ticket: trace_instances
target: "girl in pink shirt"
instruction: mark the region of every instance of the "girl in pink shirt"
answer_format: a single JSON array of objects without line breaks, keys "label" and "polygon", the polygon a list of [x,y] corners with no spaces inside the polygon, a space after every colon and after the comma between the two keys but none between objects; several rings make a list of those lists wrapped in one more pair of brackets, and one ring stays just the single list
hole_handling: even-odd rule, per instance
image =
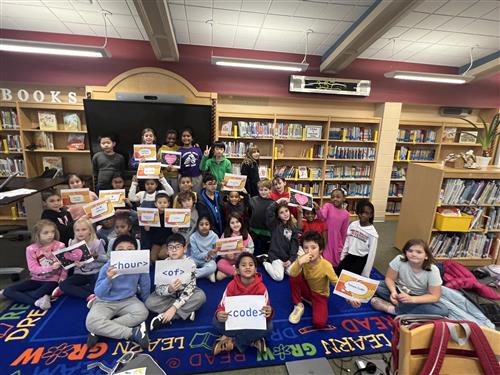
[{"label": "girl in pink shirt", "polygon": [[[85,183],[79,175],[75,174],[68,174],[68,184],[70,189],[81,189],[86,187]],[[71,215],[74,221],[76,221],[85,215],[83,208],[84,204],[76,204],[68,207],[68,211]],[[99,199],[95,192],[89,191],[91,202]]]},{"label": "girl in pink shirt", "polygon": [[323,253],[323,258],[327,259],[336,268],[340,262],[340,257],[347,235],[347,231],[349,224],[349,212],[342,207],[345,201],[345,190],[338,188],[333,191],[331,197],[331,203],[327,203],[321,208],[315,203],[318,218],[326,223],[328,232],[328,241],[325,249]]},{"label": "girl in pink shirt", "polygon": [[67,277],[67,273],[53,254],[56,251],[65,247],[63,243],[58,241],[59,235],[55,224],[48,220],[40,220],[35,224],[32,234],[32,239],[34,243],[27,247],[26,251],[27,263],[31,276],[30,280],[22,281],[11,286],[0,292],[3,296],[20,303],[36,306],[43,310],[47,310],[51,307],[50,296],[52,292],[58,285],[62,281]]}]

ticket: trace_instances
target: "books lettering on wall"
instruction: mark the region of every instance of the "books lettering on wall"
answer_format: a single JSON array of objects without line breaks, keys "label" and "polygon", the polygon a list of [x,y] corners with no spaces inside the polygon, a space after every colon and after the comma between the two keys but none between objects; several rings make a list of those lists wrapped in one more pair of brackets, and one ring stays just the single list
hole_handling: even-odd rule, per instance
[{"label": "books lettering on wall", "polygon": [[63,175],[64,173],[63,166],[62,157],[58,156],[47,156],[42,158],[42,167],[44,171],[45,171],[49,169],[56,169],[59,171],[59,175]]},{"label": "books lettering on wall", "polygon": [[72,113],[68,112],[63,114],[63,129],[65,130],[76,131],[80,131],[81,129],[81,121],[79,116],[78,113]]},{"label": "books lettering on wall", "polygon": [[494,252],[498,253],[498,242],[499,240],[494,233],[486,234],[473,232],[465,233],[445,233],[439,233],[432,236],[430,247],[433,256],[438,257],[454,258],[455,257],[482,257],[480,258],[492,257],[493,253]]},{"label": "books lettering on wall", "polygon": [[38,113],[39,125],[40,130],[51,131],[53,131],[58,130],[56,114],[55,112],[43,111],[39,111]]},{"label": "books lettering on wall", "polygon": [[0,110],[0,129],[19,129],[20,127],[17,120],[17,114],[14,109],[4,109]]},{"label": "books lettering on wall", "polygon": [[475,144],[477,141],[478,132],[476,131],[468,131],[466,132],[461,132],[460,134],[459,143],[470,143]]},{"label": "books lettering on wall", "polygon": [[451,143],[455,142],[457,132],[457,128],[444,128],[442,136],[442,142],[447,143]]},{"label": "books lettering on wall", "polygon": [[47,133],[43,131],[38,131],[40,132],[34,132],[33,141],[34,145],[39,149],[54,150],[54,143],[53,136],[51,133]]},{"label": "books lettering on wall", "polygon": [[440,198],[441,204],[449,204],[482,205],[496,205],[500,204],[500,180],[473,180],[451,179],[446,179],[441,190],[441,196]]},{"label": "books lettering on wall", "polygon": [[356,147],[334,146],[329,145],[328,158],[343,159],[358,159],[375,160],[375,148],[367,147]]},{"label": "books lettering on wall", "polygon": [[67,144],[67,149],[72,150],[84,150],[85,148],[85,135],[83,134],[72,133],[68,135]]},{"label": "books lettering on wall", "polygon": [[325,179],[342,178],[369,178],[371,173],[371,166],[367,164],[364,165],[327,165],[325,171]]},{"label": "books lettering on wall", "polygon": [[19,176],[25,176],[25,164],[23,158],[12,158],[9,157],[5,158],[0,158],[0,177],[9,177],[12,173],[19,172]]}]

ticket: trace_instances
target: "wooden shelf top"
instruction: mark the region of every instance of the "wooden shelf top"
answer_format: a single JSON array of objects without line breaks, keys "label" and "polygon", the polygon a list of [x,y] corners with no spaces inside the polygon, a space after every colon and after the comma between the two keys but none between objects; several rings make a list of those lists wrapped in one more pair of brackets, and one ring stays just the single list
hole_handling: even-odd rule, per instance
[{"label": "wooden shelf top", "polygon": [[57,149],[53,150],[41,149],[38,149],[34,150],[26,150],[26,152],[43,153],[90,153],[90,150],[77,150]]},{"label": "wooden shelf top", "polygon": [[27,219],[24,217],[18,217],[14,218],[10,216],[9,216],[4,215],[0,216],[0,221],[12,221],[12,222],[16,221],[25,222]]},{"label": "wooden shelf top", "polygon": [[8,150],[10,151],[0,151],[0,154],[7,155],[12,154],[17,155],[21,155],[22,153],[22,151],[12,151]]},{"label": "wooden shelf top", "polygon": [[218,137],[219,139],[236,140],[242,139],[245,140],[245,139],[250,140],[254,140],[261,141],[259,140],[266,141],[271,141],[274,139],[271,137],[262,137],[258,136],[252,137],[243,137],[237,136],[239,137],[229,135],[225,136],[222,136],[222,135]]},{"label": "wooden shelf top", "polygon": [[349,162],[373,162],[376,160],[374,159],[343,159],[331,158],[327,158],[327,161],[332,161]]},{"label": "wooden shelf top", "polygon": [[297,157],[293,157],[285,156],[283,157],[276,158],[273,160],[293,160],[310,161],[322,161],[325,159],[323,158],[315,158]]},{"label": "wooden shelf top", "polygon": [[4,127],[0,128],[0,131],[5,132],[20,132],[20,128],[2,128]]},{"label": "wooden shelf top", "polygon": [[359,178],[353,177],[351,178],[325,178],[324,181],[332,182],[337,181],[350,181],[357,182],[355,181],[362,182],[369,182],[373,180],[369,178]]},{"label": "wooden shelf top", "polygon": [[438,203],[437,207],[443,206],[445,207],[449,206],[466,207],[500,207],[500,204],[497,205],[493,204],[454,204]]},{"label": "wooden shelf top", "polygon": [[402,196],[393,196],[389,195],[388,198],[389,199],[401,199],[404,197]]},{"label": "wooden shelf top", "polygon": [[390,181],[395,182],[405,182],[406,180],[405,178],[399,179],[395,178],[397,179],[390,179]]},{"label": "wooden shelf top", "polygon": [[306,182],[319,182],[317,181],[321,179],[313,178],[315,179],[303,178],[285,177],[285,180],[289,181]]},{"label": "wooden shelf top", "polygon": [[424,145],[435,146],[439,145],[439,143],[433,142],[420,142],[402,141],[397,141],[396,144],[413,145]]},{"label": "wooden shelf top", "polygon": [[52,110],[59,111],[57,110],[62,110],[69,111],[67,110],[80,111],[84,112],[83,104],[73,104],[51,103],[29,103],[19,102],[18,104],[20,109],[32,109],[37,111]]},{"label": "wooden shelf top", "polygon": [[81,130],[50,130],[32,129],[22,129],[23,132],[40,132],[42,131],[48,133],[76,133],[87,134],[87,131]]},{"label": "wooden shelf top", "polygon": [[404,163],[436,163],[436,161],[434,160],[398,160],[394,159],[393,162]]},{"label": "wooden shelf top", "polygon": [[385,212],[385,215],[388,216],[398,216],[400,215],[399,211],[398,213],[389,212]]},{"label": "wooden shelf top", "polygon": [[481,144],[477,143],[469,143],[451,142],[440,142],[441,146],[453,146],[472,147],[482,147]]},{"label": "wooden shelf top", "polygon": [[360,143],[377,144],[377,141],[373,140],[369,140],[365,141],[361,140],[347,140],[349,139],[341,140],[333,140],[329,139],[328,141],[332,143],[334,142],[337,143]]},{"label": "wooden shelf top", "polygon": [[474,169],[456,168],[452,168],[444,166],[440,163],[424,164],[416,163],[414,164],[420,167],[431,168],[435,170],[441,170],[444,174],[443,178],[461,178],[465,179],[469,178],[474,179],[500,179],[500,168],[490,165],[483,169]]},{"label": "wooden shelf top", "polygon": [[[226,158],[233,159],[245,159],[245,156],[227,156],[226,154]],[[260,155],[259,160],[270,160],[273,158],[269,156],[261,156]]]}]

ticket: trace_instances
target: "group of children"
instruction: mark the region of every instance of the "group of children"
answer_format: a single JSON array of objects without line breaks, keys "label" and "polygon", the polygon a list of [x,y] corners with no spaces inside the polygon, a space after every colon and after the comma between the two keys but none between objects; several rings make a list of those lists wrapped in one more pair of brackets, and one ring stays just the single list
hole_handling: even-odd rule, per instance
[{"label": "group of children", "polygon": [[[213,144],[214,156],[209,158],[210,147],[203,152],[193,144],[192,132],[187,128],[181,135],[183,147],[176,146],[177,132],[167,132],[165,149],[182,151],[181,170],[164,170],[165,174],[139,183],[135,176],[132,180],[126,201],[126,208],[116,212],[115,216],[93,225],[79,206],[63,207],[60,196],[54,191],[43,193],[45,208],[41,219],[33,229],[33,244],[28,247],[26,253],[31,279],[13,285],[0,292],[5,297],[44,309],[50,308],[52,300],[63,294],[85,300],[90,310],[85,323],[89,333],[87,343],[91,348],[102,337],[133,340],[144,348],[149,344],[146,322],[150,310],[155,313],[148,330],[153,330],[176,319],[195,320],[195,313],[206,300],[206,295],[196,284],[197,279],[206,278],[213,282],[231,277],[214,317],[214,326],[221,334],[214,347],[214,354],[238,348],[241,352],[251,345],[259,351],[266,351],[265,338],[272,328],[272,309],[267,291],[256,265],[261,264],[270,277],[279,282],[288,274],[293,306],[289,321],[294,324],[299,323],[304,312],[303,300],[312,304],[312,323],[315,328],[323,328],[327,325],[330,284],[335,284],[341,271],[348,270],[369,278],[376,253],[378,234],[373,225],[374,207],[368,200],[359,200],[356,206],[357,220],[349,224],[349,212],[344,209],[346,194],[341,188],[332,192],[331,201],[320,207],[315,203],[312,210],[288,206],[289,198],[285,179],[275,176],[272,181],[258,178],[259,150],[250,146],[244,165],[248,177],[245,192],[219,190],[225,173],[232,171],[231,163],[224,156],[224,143]],[[432,257],[425,243],[416,241],[405,246],[404,254],[391,262],[389,271],[379,293],[382,298],[373,298],[372,304],[375,308],[394,314],[418,309],[446,315],[439,302],[440,280],[432,263]],[[109,261],[110,251],[129,251],[149,248],[153,268],[155,261],[187,259],[191,262],[191,273],[187,283],[178,279],[167,285],[155,285],[152,291],[150,274],[119,275]],[[224,322],[229,318],[225,308],[225,298],[240,295],[264,295],[266,303],[262,310],[267,320],[267,330],[226,330]],[[102,152],[94,155],[93,161],[97,174],[97,189],[124,189],[125,181],[114,156],[115,141],[109,137],[100,137]],[[188,228],[173,228],[159,227],[137,227],[136,207],[158,208],[162,217],[164,209],[171,207],[191,209],[191,220]],[[53,254],[57,250],[84,240],[95,260],[84,264],[76,263],[73,273],[69,276]],[[244,246],[240,254],[220,256],[216,244],[219,238],[242,236]],[[69,188],[83,188],[85,182],[77,175],[71,173],[68,180]],[[142,143],[154,144],[157,138],[151,128],[142,132]],[[350,301],[352,307],[360,307],[360,302]],[[91,199],[97,199],[97,194],[91,193]]]}]

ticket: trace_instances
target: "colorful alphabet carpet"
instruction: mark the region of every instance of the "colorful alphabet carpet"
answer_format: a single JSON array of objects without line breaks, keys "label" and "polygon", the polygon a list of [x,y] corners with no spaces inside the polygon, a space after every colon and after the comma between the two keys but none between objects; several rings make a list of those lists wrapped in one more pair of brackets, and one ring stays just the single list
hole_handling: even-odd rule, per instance
[{"label": "colorful alphabet carpet", "polygon": [[[391,317],[373,310],[367,303],[358,309],[354,309],[342,299],[331,295],[329,302],[329,329],[315,331],[311,326],[311,309],[307,305],[302,321],[297,325],[291,325],[288,321],[288,316],[292,308],[288,280],[278,283],[264,275],[264,280],[268,288],[272,305],[275,310],[273,334],[268,338],[268,351],[261,355],[252,348],[243,354],[234,352],[212,356],[211,349],[216,338],[211,322],[217,304],[228,281],[213,283],[203,279],[197,284],[207,293],[207,301],[197,313],[195,321],[184,322],[176,321],[170,326],[157,330],[150,334],[149,352],[169,375],[202,373],[281,364],[289,361],[321,357],[342,357],[390,351],[391,329]],[[85,318],[88,311],[83,301],[63,296],[46,312],[33,307],[14,303],[0,315],[0,375],[23,375],[27,374],[52,375],[103,374],[99,369],[87,370],[87,364],[99,361],[110,366],[124,353],[131,350],[140,351],[136,344],[126,341],[104,340],[91,349],[86,346]],[[381,279],[382,275],[374,271],[372,278]]]}]

